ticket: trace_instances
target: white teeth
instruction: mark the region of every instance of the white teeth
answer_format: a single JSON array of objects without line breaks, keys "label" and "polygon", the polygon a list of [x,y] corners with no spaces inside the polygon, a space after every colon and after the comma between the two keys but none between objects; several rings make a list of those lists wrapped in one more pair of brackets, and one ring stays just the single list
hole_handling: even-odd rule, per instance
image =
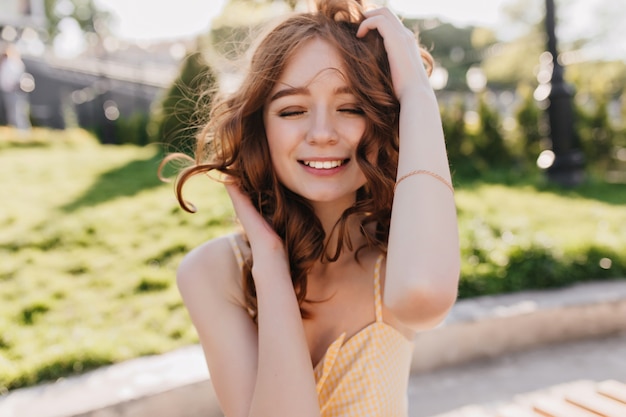
[{"label": "white teeth", "polygon": [[303,161],[304,164],[312,168],[317,169],[330,169],[335,168],[342,165],[344,161],[342,160],[337,160],[333,161]]}]

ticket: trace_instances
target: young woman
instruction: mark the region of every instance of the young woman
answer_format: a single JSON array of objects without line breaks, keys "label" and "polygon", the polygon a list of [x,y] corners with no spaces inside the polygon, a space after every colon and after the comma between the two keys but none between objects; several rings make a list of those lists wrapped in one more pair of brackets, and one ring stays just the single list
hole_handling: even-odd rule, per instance
[{"label": "young woman", "polygon": [[432,64],[430,56],[419,48],[413,34],[386,7],[366,11],[359,1],[351,0],[318,1],[316,12],[291,15],[261,39],[252,57],[249,70],[238,90],[214,104],[209,122],[199,139],[195,163],[179,175],[177,186],[178,199],[189,212],[194,210],[182,197],[182,186],[191,175],[220,172],[244,232],[209,241],[186,255],[178,271],[178,286],[200,339],[220,405],[226,417],[323,417],[342,416],[400,417],[407,415],[407,388],[414,332],[430,328],[442,320],[455,301],[460,264],[455,206],[439,111],[426,71]]}]

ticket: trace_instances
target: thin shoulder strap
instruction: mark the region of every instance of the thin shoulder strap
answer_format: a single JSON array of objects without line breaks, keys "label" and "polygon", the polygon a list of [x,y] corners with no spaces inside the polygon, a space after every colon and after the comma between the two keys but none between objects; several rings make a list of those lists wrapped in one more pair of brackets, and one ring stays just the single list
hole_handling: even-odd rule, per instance
[{"label": "thin shoulder strap", "polygon": [[241,250],[237,242],[234,234],[229,235],[229,240],[234,254],[238,264],[240,270],[244,269],[243,268],[244,262]]},{"label": "thin shoulder strap", "polygon": [[384,255],[380,254],[376,262],[374,274],[374,286],[375,306],[376,322],[383,322],[382,307],[382,297],[380,281],[380,270],[382,262]]}]

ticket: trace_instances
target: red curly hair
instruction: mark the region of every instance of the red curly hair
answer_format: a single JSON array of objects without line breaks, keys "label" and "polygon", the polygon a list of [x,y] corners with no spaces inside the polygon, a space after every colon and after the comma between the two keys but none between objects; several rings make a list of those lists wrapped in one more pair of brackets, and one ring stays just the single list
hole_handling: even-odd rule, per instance
[{"label": "red curly hair", "polygon": [[[367,246],[376,247],[386,253],[394,186],[398,160],[399,138],[399,101],[394,95],[389,64],[381,36],[375,31],[370,31],[364,38],[357,38],[356,33],[365,16],[362,2],[357,0],[325,0],[317,2],[317,10],[313,12],[293,14],[266,33],[254,49],[247,73],[237,90],[224,97],[217,97],[210,111],[208,124],[202,129],[197,141],[194,163],[179,173],[175,188],[177,197],[183,209],[193,213],[196,209],[183,199],[183,186],[190,177],[215,171],[225,174],[251,199],[252,203],[283,241],[288,255],[292,280],[300,305],[306,299],[307,275],[315,261],[332,262],[338,259],[344,247],[352,248],[346,225],[350,216],[358,216]],[[263,120],[263,111],[266,100],[291,58],[303,44],[314,38],[322,39],[335,47],[344,62],[345,77],[364,113],[367,128],[356,150],[356,159],[367,180],[366,185],[358,190],[355,204],[344,212],[334,227],[338,230],[335,254],[327,253],[326,235],[310,204],[303,198],[287,189],[278,181],[272,166]],[[243,285],[247,307],[255,320],[257,315],[256,296],[249,258],[243,270]],[[433,63],[431,55],[422,49],[422,56],[429,72]]]}]

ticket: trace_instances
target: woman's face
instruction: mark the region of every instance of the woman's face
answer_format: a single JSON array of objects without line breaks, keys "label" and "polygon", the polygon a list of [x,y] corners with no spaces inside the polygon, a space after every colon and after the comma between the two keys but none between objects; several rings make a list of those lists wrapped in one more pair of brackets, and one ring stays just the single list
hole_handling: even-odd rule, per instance
[{"label": "woman's face", "polygon": [[367,182],[356,160],[356,148],[365,131],[366,121],[357,98],[353,95],[344,75],[344,65],[336,49],[325,41],[315,38],[303,44],[288,62],[283,74],[270,93],[264,108],[264,123],[273,167],[280,182],[293,192],[309,200],[315,208],[316,203],[339,203],[348,207],[354,202],[356,191]]}]

